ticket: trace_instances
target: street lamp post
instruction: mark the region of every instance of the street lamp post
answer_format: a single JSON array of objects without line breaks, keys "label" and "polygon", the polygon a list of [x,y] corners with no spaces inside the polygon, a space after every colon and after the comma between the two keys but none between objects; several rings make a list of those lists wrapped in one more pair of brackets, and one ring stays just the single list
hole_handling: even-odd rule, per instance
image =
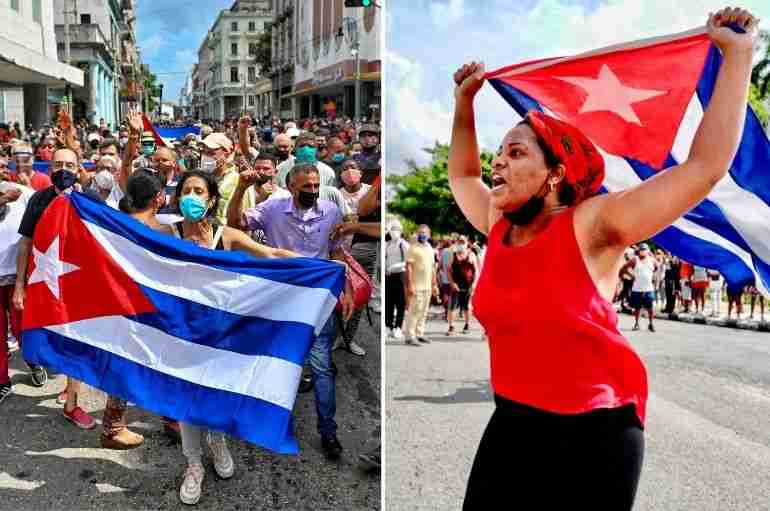
[{"label": "street lamp post", "polygon": [[355,58],[356,67],[354,97],[355,105],[355,120],[358,122],[361,116],[361,84],[360,61],[360,46],[357,40],[350,51]]}]

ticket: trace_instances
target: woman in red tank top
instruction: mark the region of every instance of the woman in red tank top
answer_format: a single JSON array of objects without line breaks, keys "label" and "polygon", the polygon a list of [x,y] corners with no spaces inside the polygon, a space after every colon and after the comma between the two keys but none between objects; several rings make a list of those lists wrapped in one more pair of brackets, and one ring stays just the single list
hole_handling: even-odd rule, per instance
[{"label": "woman in red tank top", "polygon": [[[657,233],[704,199],[729,168],[742,135],[757,20],[746,10],[727,8],[708,18],[707,33],[724,56],[714,91],[686,161],[622,192],[596,195],[604,178],[604,160],[596,148],[577,128],[540,112],[533,112],[506,134],[493,164],[491,190],[482,180],[472,101],[484,82],[484,65],[471,62],[454,73],[456,105],[449,162],[450,187],[467,220],[489,238],[488,249],[473,301],[474,311],[488,334],[496,408],[480,444],[469,479],[464,510],[516,508],[515,503],[501,504],[524,495],[539,500],[538,509],[631,509],[641,471],[644,446],[643,431],[648,390],[645,367],[626,339],[619,333],[612,301],[625,248]],[[733,22],[747,29],[741,35],[726,26]]]}]

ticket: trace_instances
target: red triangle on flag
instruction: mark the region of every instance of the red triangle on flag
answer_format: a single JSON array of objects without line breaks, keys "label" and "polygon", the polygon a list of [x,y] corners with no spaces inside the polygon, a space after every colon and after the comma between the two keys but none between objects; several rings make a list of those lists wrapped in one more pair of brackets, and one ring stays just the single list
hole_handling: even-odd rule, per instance
[{"label": "red triangle on flag", "polygon": [[657,44],[603,52],[599,50],[585,56],[565,59],[544,60],[541,65],[525,66],[513,66],[488,75],[524,92],[536,100],[539,104],[577,127],[602,149],[610,154],[637,159],[660,169],[670,152],[680,124],[697,86],[711,44],[705,33],[694,36],[661,42]]},{"label": "red triangle on flag", "polygon": [[23,330],[38,328],[98,317],[118,315],[132,315],[157,311],[136,283],[112,258],[88,230],[67,197],[58,197],[47,208],[36,228],[30,258],[23,317]]},{"label": "red triangle on flag", "polygon": [[165,140],[161,137],[154,126],[145,114],[142,112],[143,126],[144,131],[150,131],[153,135],[157,147],[163,147],[172,148],[171,144],[167,144]]}]

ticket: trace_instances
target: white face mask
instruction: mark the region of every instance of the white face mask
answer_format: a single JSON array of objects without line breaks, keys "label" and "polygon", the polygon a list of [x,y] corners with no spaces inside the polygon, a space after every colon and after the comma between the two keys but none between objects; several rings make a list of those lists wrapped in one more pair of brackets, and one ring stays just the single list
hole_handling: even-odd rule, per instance
[{"label": "white face mask", "polygon": [[217,166],[217,160],[210,156],[206,155],[202,155],[200,164],[201,170],[205,172],[210,173],[214,172]]},{"label": "white face mask", "polygon": [[111,191],[113,187],[114,182],[114,178],[112,174],[109,170],[100,170],[94,177],[94,181],[98,189],[107,191]]},{"label": "white face mask", "polygon": [[390,231],[391,239],[394,240],[398,240],[401,238],[402,234],[402,232],[397,230],[392,230]]}]

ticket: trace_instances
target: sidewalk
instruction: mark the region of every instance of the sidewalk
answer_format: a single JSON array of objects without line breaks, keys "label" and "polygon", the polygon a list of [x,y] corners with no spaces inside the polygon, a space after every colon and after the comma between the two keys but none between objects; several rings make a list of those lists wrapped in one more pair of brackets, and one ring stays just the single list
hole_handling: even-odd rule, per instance
[{"label": "sidewalk", "polygon": [[[655,310],[655,321],[660,320],[675,321],[713,326],[756,331],[763,332],[770,332],[770,310],[766,310],[765,321],[761,322],[757,319],[752,320],[746,318],[747,313],[744,313],[744,317],[740,320],[732,319],[728,320],[726,314],[719,317],[712,317],[690,313],[665,313]],[[436,306],[432,306],[428,314],[428,320],[443,320],[443,310]],[[615,309],[618,314],[633,316],[632,313],[621,312],[619,305],[615,304]],[[643,310],[642,315],[642,319],[646,319],[646,314]],[[759,317],[758,309],[755,313],[755,318]],[[723,303],[725,311],[727,306]],[[461,322],[456,319],[456,323]]]}]

